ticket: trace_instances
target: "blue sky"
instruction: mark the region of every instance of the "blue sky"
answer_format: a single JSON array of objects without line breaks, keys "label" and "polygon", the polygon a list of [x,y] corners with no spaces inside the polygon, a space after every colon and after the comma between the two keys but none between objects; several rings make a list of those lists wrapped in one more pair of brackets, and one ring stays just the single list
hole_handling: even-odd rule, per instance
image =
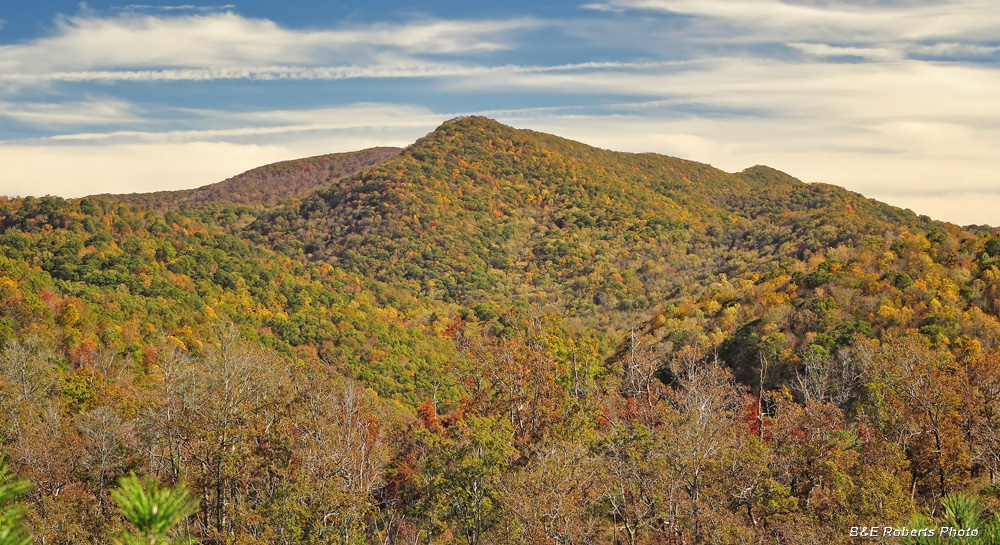
[{"label": "blue sky", "polygon": [[518,127],[550,132],[601,147],[625,151],[651,151],[706,162],[731,172],[764,163],[808,181],[832,183],[954,223],[1000,223],[1000,4],[994,0],[630,0],[484,3],[448,1],[420,4],[375,0],[364,3],[310,2],[129,3],[115,1],[19,3],[0,8],[0,194],[81,196],[90,193],[147,191],[201,186],[272,161],[381,145],[406,145],[455,115],[484,114]]}]

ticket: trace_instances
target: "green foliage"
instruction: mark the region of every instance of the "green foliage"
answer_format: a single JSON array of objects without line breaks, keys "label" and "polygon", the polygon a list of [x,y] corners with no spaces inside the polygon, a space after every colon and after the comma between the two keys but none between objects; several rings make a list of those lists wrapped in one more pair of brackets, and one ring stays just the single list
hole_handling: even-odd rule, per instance
[{"label": "green foliage", "polygon": [[[935,532],[934,536],[905,537],[902,542],[909,545],[934,545],[959,542],[972,544],[993,545],[1000,544],[1000,517],[996,516],[989,517],[985,515],[978,498],[957,493],[945,497],[941,502],[944,512],[937,520],[922,515],[914,517],[908,526],[915,529],[932,528]],[[977,535],[973,537],[966,537],[968,530],[976,530]],[[952,537],[958,534],[958,530],[962,530],[962,537]],[[948,528],[947,534],[942,535],[942,528]],[[951,529],[957,531],[953,535]]]},{"label": "green foliage", "polygon": [[198,500],[193,497],[185,485],[181,483],[173,488],[162,488],[158,480],[151,476],[141,480],[133,473],[119,480],[120,488],[111,493],[126,519],[135,526],[135,531],[124,533],[119,542],[123,545],[152,545],[158,543],[167,545],[171,542],[169,536],[173,527],[198,510]]},{"label": "green foliage", "polygon": [[483,541],[483,536],[502,520],[502,513],[499,484],[514,452],[511,446],[513,435],[509,422],[495,417],[469,417],[462,425],[443,437],[431,437],[429,444],[431,452],[425,459],[421,474],[425,480],[419,485],[428,492],[425,501],[419,508],[421,516],[453,524],[458,528],[463,540],[469,545],[477,545]]},{"label": "green foliage", "polygon": [[28,545],[31,541],[27,531],[21,520],[24,514],[24,508],[18,502],[24,494],[31,490],[31,485],[26,481],[17,478],[9,472],[6,457],[0,457],[0,545]]}]

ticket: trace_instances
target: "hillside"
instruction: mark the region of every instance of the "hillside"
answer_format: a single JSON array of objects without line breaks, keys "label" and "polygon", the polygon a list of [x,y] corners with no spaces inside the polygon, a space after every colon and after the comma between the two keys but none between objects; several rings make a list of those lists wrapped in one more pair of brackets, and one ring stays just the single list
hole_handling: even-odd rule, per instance
[{"label": "hillside", "polygon": [[24,517],[39,543],[107,543],[127,526],[110,493],[129,471],[189,485],[202,503],[182,527],[200,543],[586,543],[850,543],[849,529],[877,521],[902,527],[921,514],[940,520],[942,499],[979,502],[983,529],[1000,507],[994,490],[1000,476],[1000,237],[996,232],[938,222],[831,185],[805,183],[764,165],[733,173],[674,157],[616,152],[469,116],[448,122],[404,150],[383,148],[277,163],[198,190],[78,199],[28,198],[0,202],[0,442],[13,470],[33,483]]},{"label": "hillside", "polygon": [[253,169],[223,181],[194,189],[117,196],[122,200],[151,207],[174,210],[188,208],[209,203],[256,204],[271,203],[310,192],[326,184],[355,173],[393,157],[400,152],[399,148],[377,147],[353,152],[337,153],[275,163]]}]

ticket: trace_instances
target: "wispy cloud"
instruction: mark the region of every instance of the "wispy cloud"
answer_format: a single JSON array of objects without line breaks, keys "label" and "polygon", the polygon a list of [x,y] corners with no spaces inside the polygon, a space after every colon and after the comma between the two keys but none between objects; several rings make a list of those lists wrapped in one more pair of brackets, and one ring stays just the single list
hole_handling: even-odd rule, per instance
[{"label": "wispy cloud", "polygon": [[465,90],[499,89],[526,90],[555,94],[625,94],[662,99],[685,99],[735,112],[774,118],[830,118],[849,121],[897,118],[959,118],[971,121],[1000,115],[1000,104],[995,99],[994,91],[1000,83],[1000,71],[990,66],[912,61],[851,64],[789,61],[747,58],[718,58],[639,70],[615,70],[556,73],[507,73],[502,76],[472,78],[459,82]]},{"label": "wispy cloud", "polygon": [[231,80],[277,81],[338,80],[376,78],[435,78],[492,74],[558,72],[600,70],[618,68],[648,68],[673,64],[684,64],[676,62],[590,62],[549,66],[513,65],[488,66],[469,64],[446,63],[401,59],[382,58],[379,64],[370,65],[326,66],[250,66],[230,68],[193,68],[146,70],[60,71],[35,74],[16,73],[0,74],[0,83],[19,85],[37,84],[57,81],[71,82],[162,81],[198,81]]},{"label": "wispy cloud", "polygon": [[244,112],[213,111],[209,110],[184,112],[195,118],[193,122],[203,128],[151,131],[129,130],[58,134],[41,140],[55,142],[91,142],[108,141],[118,143],[161,143],[229,141],[251,137],[271,137],[281,135],[338,131],[353,129],[425,128],[432,127],[443,120],[442,114],[436,114],[423,107],[408,105],[369,103],[358,103],[340,107],[293,110],[271,110]]},{"label": "wispy cloud", "polygon": [[856,57],[874,61],[890,61],[904,59],[904,54],[900,49],[889,47],[861,47],[837,46],[821,43],[790,42],[786,45],[812,56],[824,58],[833,57]]},{"label": "wispy cloud", "polygon": [[214,73],[235,74],[242,70],[261,71],[260,67],[289,66],[291,72],[296,67],[371,64],[386,56],[409,58],[415,55],[467,54],[500,50],[512,47],[506,38],[507,33],[539,26],[539,22],[531,19],[491,20],[431,20],[400,24],[383,23],[326,30],[295,30],[282,27],[270,20],[249,18],[228,12],[200,15],[164,16],[129,14],[108,18],[83,15],[58,19],[54,35],[29,42],[0,46],[0,71],[8,81],[28,82],[78,78],[86,80],[111,78],[114,73],[127,74],[116,78],[151,78],[157,75],[177,76],[176,70],[192,70],[186,77],[205,77]]},{"label": "wispy cloud", "polygon": [[134,105],[122,100],[98,99],[94,100],[44,103],[38,102],[0,102],[0,117],[35,126],[51,127],[90,125],[114,125],[138,121],[141,117],[140,113]]},{"label": "wispy cloud", "polygon": [[179,5],[162,5],[140,4],[128,4],[130,5],[115,6],[111,9],[119,10],[134,11],[138,10],[161,11],[171,12],[172,11],[186,11],[203,12],[229,10],[237,7],[237,4],[211,5],[193,5],[189,4]]},{"label": "wispy cloud", "polygon": [[1000,46],[992,45],[984,45],[950,42],[940,42],[928,45],[922,44],[914,44],[908,47],[908,51],[915,54],[922,55],[944,57],[949,57],[964,56],[975,57],[992,55],[1000,50]]},{"label": "wispy cloud", "polygon": [[695,17],[727,23],[733,28],[741,29],[740,38],[752,37],[766,41],[774,41],[780,37],[789,41],[842,40],[860,41],[875,40],[929,40],[946,39],[958,36],[968,40],[995,40],[997,24],[1000,20],[1000,5],[991,0],[946,0],[927,2],[853,2],[834,0],[820,3],[773,0],[609,0],[605,5],[613,8],[658,11]]},{"label": "wispy cloud", "polygon": [[625,7],[619,7],[606,3],[589,3],[579,6],[583,9],[605,12],[614,12],[619,13],[625,11]]}]

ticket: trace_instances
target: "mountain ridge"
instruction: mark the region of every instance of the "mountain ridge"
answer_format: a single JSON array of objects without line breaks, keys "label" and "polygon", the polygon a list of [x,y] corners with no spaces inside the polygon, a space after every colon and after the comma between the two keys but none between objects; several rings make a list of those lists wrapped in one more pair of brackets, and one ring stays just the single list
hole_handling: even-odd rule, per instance
[{"label": "mountain ridge", "polygon": [[97,195],[93,197],[111,197],[164,209],[182,209],[209,203],[258,204],[267,204],[305,194],[320,186],[353,174],[368,167],[389,159],[401,152],[403,148],[387,147],[374,147],[356,151],[333,153],[277,162],[256,167],[222,181],[191,189],[115,195],[111,194]]}]

